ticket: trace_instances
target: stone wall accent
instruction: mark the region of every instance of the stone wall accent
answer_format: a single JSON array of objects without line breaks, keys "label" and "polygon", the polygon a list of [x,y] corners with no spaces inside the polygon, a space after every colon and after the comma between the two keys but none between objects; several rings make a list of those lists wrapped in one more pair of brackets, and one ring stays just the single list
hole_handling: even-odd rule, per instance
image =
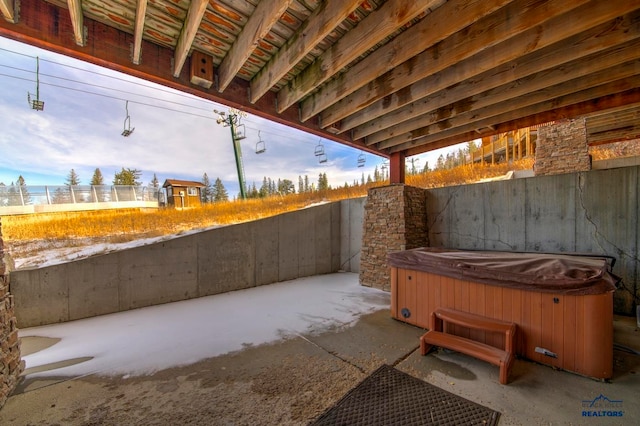
[{"label": "stone wall accent", "polygon": [[4,256],[4,246],[2,236],[2,226],[0,217],[0,409],[6,401],[6,400],[17,384],[20,375],[24,368],[24,363],[21,359],[20,350],[20,345],[14,312],[14,307],[13,298],[9,292],[9,275],[3,260]]},{"label": "stone wall accent", "polygon": [[369,190],[367,199],[364,209],[363,234],[359,280],[362,285],[390,291],[390,269],[387,264],[387,254],[396,251],[420,247],[428,245],[428,238],[426,216],[426,190],[401,184],[394,184],[389,186],[373,188]]},{"label": "stone wall accent", "polygon": [[539,127],[534,168],[535,175],[551,175],[567,173],[572,173],[591,170],[591,159],[588,152],[586,122],[584,118],[558,121],[552,124]]}]

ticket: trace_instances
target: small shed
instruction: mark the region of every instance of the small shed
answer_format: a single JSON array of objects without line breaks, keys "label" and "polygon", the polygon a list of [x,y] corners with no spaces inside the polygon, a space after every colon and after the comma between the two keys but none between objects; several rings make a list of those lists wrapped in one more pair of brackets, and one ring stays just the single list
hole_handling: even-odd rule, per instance
[{"label": "small shed", "polygon": [[201,205],[201,192],[205,185],[200,182],[172,179],[166,179],[163,185],[166,193],[167,206],[178,208],[196,207]]}]

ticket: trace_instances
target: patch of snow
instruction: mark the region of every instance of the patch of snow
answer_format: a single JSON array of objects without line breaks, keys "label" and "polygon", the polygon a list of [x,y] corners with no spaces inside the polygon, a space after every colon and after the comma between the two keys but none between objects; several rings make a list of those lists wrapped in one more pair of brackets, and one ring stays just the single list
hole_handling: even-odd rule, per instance
[{"label": "patch of snow", "polygon": [[47,376],[79,376],[95,373],[106,375],[141,375],[176,366],[191,364],[200,360],[304,334],[315,334],[335,328],[353,326],[362,315],[388,308],[390,303],[389,293],[359,285],[357,273],[335,273],[300,279],[217,295],[47,326],[27,328],[19,331],[19,337],[38,336],[62,339],[57,343],[43,350],[23,357],[27,368],[37,367],[64,361],[87,357],[92,359],[73,365],[42,372],[32,373],[28,377]]},{"label": "patch of snow", "polygon": [[103,254],[130,248],[147,245],[201,232],[220,227],[218,226],[213,226],[202,229],[196,229],[173,234],[156,237],[139,239],[127,242],[117,243],[89,243],[76,246],[58,247],[51,247],[50,242],[43,242],[42,249],[32,256],[24,256],[13,259],[15,269],[18,269],[51,266],[96,255]]}]

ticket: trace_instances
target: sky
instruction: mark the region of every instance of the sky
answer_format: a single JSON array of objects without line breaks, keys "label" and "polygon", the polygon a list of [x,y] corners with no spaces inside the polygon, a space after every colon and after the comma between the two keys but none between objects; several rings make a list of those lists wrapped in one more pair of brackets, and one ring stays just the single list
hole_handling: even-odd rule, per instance
[{"label": "sky", "polygon": [[[80,179],[80,184],[89,184],[96,168],[100,168],[105,184],[111,184],[115,174],[123,168],[140,170],[142,185],[148,185],[155,174],[161,185],[166,178],[201,181],[205,172],[212,181],[220,177],[231,197],[238,194],[239,188],[230,129],[216,123],[217,116],[212,110],[228,111],[228,107],[159,85],[5,38],[0,37],[0,181],[8,186],[22,175],[27,185],[64,185],[72,168]],[[272,122],[249,114],[243,121],[247,137],[241,141],[242,157],[247,188],[254,184],[259,188],[264,178],[291,180],[297,186],[299,176],[308,176],[310,183],[317,183],[319,174],[326,173],[330,185],[336,187],[372,176],[376,167],[380,168],[386,159]],[[413,157],[417,168],[422,169],[427,161],[432,168],[445,149]],[[43,111],[32,110],[27,101],[28,92],[33,100],[38,90],[38,99],[45,102]],[[320,164],[314,152],[319,143],[323,146],[328,162]],[[256,145],[262,139],[267,151],[256,155]],[[126,127],[135,130],[128,138],[120,135]],[[358,156],[365,154],[365,167],[358,167]]]},{"label": "sky", "polygon": [[[305,278],[216,295],[46,326],[20,329],[19,335],[22,340],[29,337],[46,337],[61,340],[46,349],[24,356],[27,378],[54,376],[81,376],[90,374],[134,376],[148,374],[171,367],[184,365],[246,348],[303,335],[316,335],[336,328],[353,326],[362,315],[389,308],[389,293],[359,285],[357,273],[335,273]],[[172,335],[171,339],[156,338],[160,335]],[[70,361],[68,366],[55,369],[66,361]]]}]

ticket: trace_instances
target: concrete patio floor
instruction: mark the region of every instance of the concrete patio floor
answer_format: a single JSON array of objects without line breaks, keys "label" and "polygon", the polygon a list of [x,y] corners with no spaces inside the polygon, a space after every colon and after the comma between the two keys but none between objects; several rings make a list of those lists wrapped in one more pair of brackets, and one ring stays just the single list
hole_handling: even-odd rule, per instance
[{"label": "concrete patio floor", "polygon": [[[567,424],[577,425],[636,424],[640,416],[640,356],[618,349],[614,351],[614,378],[609,382],[602,382],[520,359],[516,360],[509,385],[499,385],[498,368],[461,354],[439,351],[423,357],[419,351],[419,337],[423,330],[392,319],[388,310],[381,310],[362,317],[356,325],[350,328],[329,331],[315,336],[301,336],[208,359],[188,366],[168,369],[149,376],[128,378],[91,375],[77,378],[61,377],[24,381],[0,412],[0,425],[118,425],[141,424],[238,425],[289,425],[308,424],[383,363],[393,365],[398,369],[451,392],[500,412],[500,425]],[[634,318],[615,317],[615,343],[640,351],[640,335]],[[613,407],[602,406],[589,410],[618,411],[623,415],[612,417],[583,417],[583,401],[592,401],[602,395],[611,400],[622,401]]]}]

